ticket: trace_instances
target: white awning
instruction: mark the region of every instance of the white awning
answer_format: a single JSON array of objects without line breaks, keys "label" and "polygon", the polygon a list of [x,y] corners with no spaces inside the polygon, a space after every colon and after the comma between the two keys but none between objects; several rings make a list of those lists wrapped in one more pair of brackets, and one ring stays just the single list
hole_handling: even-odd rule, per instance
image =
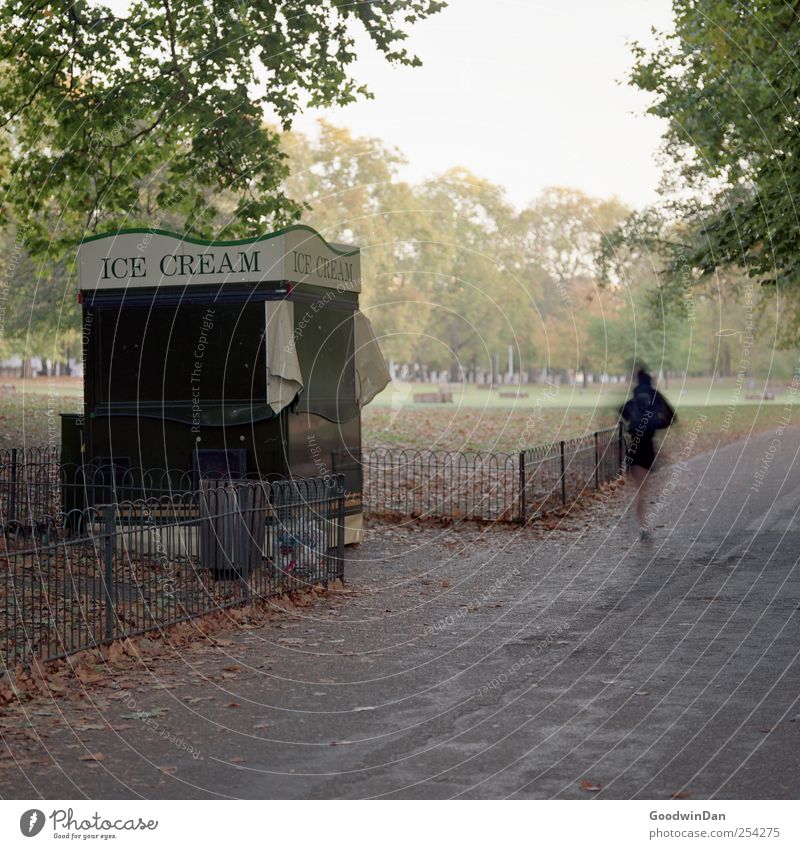
[{"label": "white awning", "polygon": [[267,402],[276,415],[293,400],[299,391],[303,390],[303,381],[297,356],[294,337],[294,304],[288,300],[265,301],[266,317],[267,379]]},{"label": "white awning", "polygon": [[355,357],[356,379],[356,396],[360,409],[365,406],[389,384],[391,377],[370,321],[361,311],[355,311]]}]

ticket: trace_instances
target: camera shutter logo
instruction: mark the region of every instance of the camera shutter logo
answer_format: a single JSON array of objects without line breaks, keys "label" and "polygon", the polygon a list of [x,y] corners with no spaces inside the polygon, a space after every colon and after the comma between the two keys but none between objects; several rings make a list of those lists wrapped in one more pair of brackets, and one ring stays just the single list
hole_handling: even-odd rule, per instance
[{"label": "camera shutter logo", "polygon": [[46,818],[43,812],[37,809],[31,809],[22,814],[20,821],[20,829],[23,835],[30,837],[38,835],[44,827]]}]

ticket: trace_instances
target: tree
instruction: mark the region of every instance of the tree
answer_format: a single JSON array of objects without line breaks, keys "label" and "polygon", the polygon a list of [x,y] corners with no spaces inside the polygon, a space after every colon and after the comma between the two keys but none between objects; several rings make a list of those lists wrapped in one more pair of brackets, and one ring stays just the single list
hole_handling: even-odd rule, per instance
[{"label": "tree", "polygon": [[[616,198],[598,199],[590,197],[578,190],[554,186],[542,192],[520,216],[518,226],[526,259],[529,281],[538,280],[539,284],[533,298],[536,308],[546,323],[546,334],[539,347],[548,357],[543,366],[583,371],[585,384],[590,371],[602,364],[602,359],[586,342],[587,321],[601,315],[597,281],[596,255],[605,236],[625,219],[628,211]],[[535,272],[538,267],[547,274],[544,279]]]},{"label": "tree", "polygon": [[530,368],[535,348],[533,330],[535,317],[524,285],[518,273],[521,263],[519,245],[514,241],[515,212],[506,200],[503,189],[474,175],[464,168],[453,168],[444,174],[425,183],[418,192],[421,228],[414,242],[414,252],[408,261],[410,278],[427,294],[428,308],[423,340],[428,340],[428,350],[437,352],[440,367],[449,366],[453,380],[479,370],[492,371],[495,356],[499,355],[504,367],[509,344],[513,346],[517,367]]},{"label": "tree", "polygon": [[650,212],[632,221],[627,236],[647,243],[665,259],[665,292],[679,302],[687,281],[693,285],[719,268],[738,266],[760,282],[773,285],[792,298],[788,338],[794,336],[800,307],[800,244],[796,200],[800,185],[800,139],[796,109],[800,100],[800,4],[783,0],[760,0],[750,3],[731,3],[726,0],[673,0],[675,31],[660,34],[657,47],[650,51],[636,44],[631,83],[654,96],[649,112],[666,120],[665,151],[672,165],[664,185],[668,198],[657,216]]},{"label": "tree", "polygon": [[305,198],[310,206],[303,220],[331,241],[355,244],[360,247],[364,287],[360,303],[374,324],[386,356],[406,362],[414,362],[414,350],[424,318],[424,294],[409,273],[409,257],[416,255],[412,245],[423,225],[418,209],[421,205],[413,188],[398,178],[398,167],[405,161],[399,152],[378,139],[354,136],[347,130],[320,120],[318,133],[313,139],[298,133],[285,133],[281,142],[288,157],[291,175],[286,182],[287,193]]},{"label": "tree", "polygon": [[[185,232],[203,236],[251,236],[296,218],[303,206],[285,195],[280,186],[287,172],[277,133],[263,122],[266,108],[272,111],[285,130],[302,106],[343,105],[370,93],[351,76],[355,52],[354,26],[358,24],[388,61],[406,66],[420,63],[403,45],[407,28],[444,7],[438,0],[399,0],[351,3],[334,0],[254,0],[133,0],[124,13],[89,0],[31,3],[0,0],[0,120],[4,129],[0,162],[6,221],[11,218],[25,235],[28,254],[60,256],[87,232],[169,221]],[[233,200],[228,206],[218,203],[220,191]]]}]

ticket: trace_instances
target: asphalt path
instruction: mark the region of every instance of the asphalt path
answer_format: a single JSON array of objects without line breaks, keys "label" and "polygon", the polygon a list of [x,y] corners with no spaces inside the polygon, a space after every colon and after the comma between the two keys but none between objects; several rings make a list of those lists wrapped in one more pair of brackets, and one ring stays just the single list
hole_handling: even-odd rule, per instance
[{"label": "asphalt path", "polygon": [[[7,754],[19,766],[0,769],[0,794],[5,798],[366,798],[798,798],[800,794],[800,574],[800,488],[800,431],[778,429],[694,457],[690,429],[668,465],[655,474],[650,507],[656,531],[652,543],[640,543],[629,507],[630,486],[545,529],[378,527],[348,556],[348,593],[323,598],[264,627],[234,630],[214,645],[200,645],[88,694],[80,707],[53,703],[57,718],[28,709],[28,721],[44,733],[6,739]],[[104,755],[98,763],[80,757],[98,750]]]}]

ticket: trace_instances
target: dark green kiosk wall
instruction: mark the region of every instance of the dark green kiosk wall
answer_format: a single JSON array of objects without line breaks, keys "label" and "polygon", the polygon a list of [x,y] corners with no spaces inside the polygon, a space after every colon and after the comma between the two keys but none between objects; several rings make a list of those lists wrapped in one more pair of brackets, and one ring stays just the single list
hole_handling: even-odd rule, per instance
[{"label": "dark green kiosk wall", "polygon": [[[360,417],[356,398],[353,327],[357,295],[298,285],[289,297],[294,302],[296,347],[305,386],[299,402],[275,415],[267,403],[265,301],[286,297],[286,287],[278,283],[232,288],[212,288],[200,292],[106,291],[84,298],[85,353],[86,461],[127,468],[166,469],[191,473],[195,466],[195,449],[200,449],[201,462],[220,463],[220,451],[246,474],[310,476],[345,471],[349,491],[360,492]],[[216,452],[213,460],[201,452]]]}]

